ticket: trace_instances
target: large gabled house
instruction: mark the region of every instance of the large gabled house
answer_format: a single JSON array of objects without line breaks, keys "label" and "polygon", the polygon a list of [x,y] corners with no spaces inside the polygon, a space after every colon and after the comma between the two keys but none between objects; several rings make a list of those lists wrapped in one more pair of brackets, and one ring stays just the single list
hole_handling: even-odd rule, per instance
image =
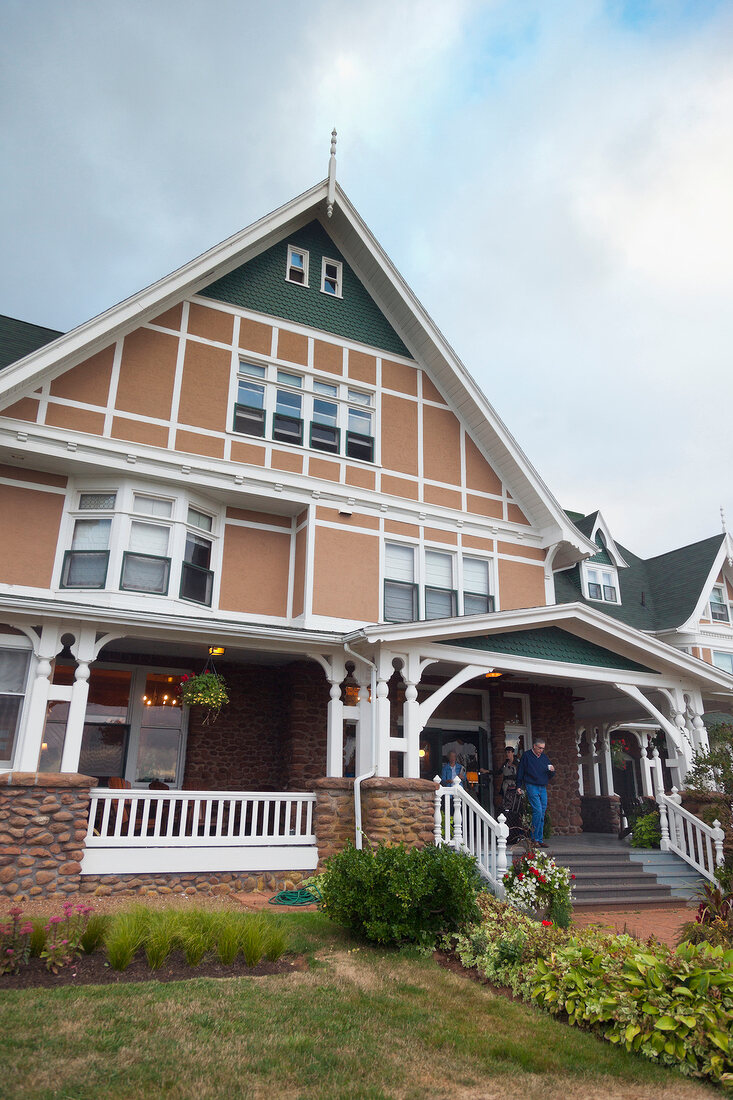
[{"label": "large gabled house", "polygon": [[[432,781],[451,745],[467,764],[466,837],[496,879],[504,835],[494,816],[495,789],[489,777],[510,742],[525,749],[544,736],[558,768],[549,806],[556,832],[575,833],[604,819],[611,789],[590,788],[582,740],[592,730],[609,761],[611,725],[645,718],[665,732],[669,775],[681,782],[694,749],[706,743],[703,698],[731,696],[733,678],[579,593],[568,603],[554,586],[603,551],[578,517],[567,516],[337,184],[333,154],[326,180],[153,285],[65,335],[6,320],[0,326],[7,364],[0,372],[0,736],[1,778],[0,885],[10,895],[53,890],[226,889],[297,879],[340,843],[366,835],[424,843],[450,820]],[[202,671],[213,649],[230,699],[213,725],[196,706],[181,705],[181,677]]]}]

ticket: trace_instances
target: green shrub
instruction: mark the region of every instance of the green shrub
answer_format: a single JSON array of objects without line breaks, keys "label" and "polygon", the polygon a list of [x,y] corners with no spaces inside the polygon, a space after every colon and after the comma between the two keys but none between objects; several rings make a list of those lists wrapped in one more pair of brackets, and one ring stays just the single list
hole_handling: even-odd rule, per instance
[{"label": "green shrub", "polygon": [[264,957],[271,962],[277,961],[286,951],[288,947],[288,937],[283,925],[278,921],[274,921],[271,917],[266,930],[264,953]]},{"label": "green shrub", "polygon": [[127,911],[118,912],[111,920],[104,934],[103,944],[109,964],[113,969],[123,971],[129,966],[135,955],[145,942],[149,926],[150,912],[140,905]]},{"label": "green shrub", "polygon": [[349,845],[327,861],[322,890],[322,907],[328,916],[369,941],[393,945],[407,943],[432,944],[441,933],[458,930],[479,917],[476,898],[480,882],[473,857],[446,847],[407,848],[403,845],[387,846],[358,850]]},{"label": "green shrub", "polygon": [[633,828],[631,846],[635,848],[660,848],[661,832],[659,814],[657,810],[637,818]]},{"label": "green shrub", "polygon": [[46,922],[45,918],[34,918],[31,923],[33,927],[30,936],[29,953],[31,957],[41,957],[43,950],[45,949],[48,933],[46,929]]},{"label": "green shrub", "polygon": [[225,965],[233,965],[240,949],[240,941],[241,925],[235,913],[220,914],[222,918],[219,923],[217,933],[216,951],[220,962]]},{"label": "green shrub", "polygon": [[89,917],[87,925],[80,939],[80,944],[82,951],[86,954],[91,954],[102,944],[111,919],[109,915],[92,913]]}]

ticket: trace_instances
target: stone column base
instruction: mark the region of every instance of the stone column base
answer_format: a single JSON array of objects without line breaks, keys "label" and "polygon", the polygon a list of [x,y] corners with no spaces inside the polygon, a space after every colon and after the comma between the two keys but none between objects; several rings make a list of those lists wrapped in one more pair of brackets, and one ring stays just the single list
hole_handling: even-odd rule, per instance
[{"label": "stone column base", "polygon": [[[381,842],[423,847],[433,842],[433,813],[435,784],[429,780],[394,778],[371,778],[361,784],[363,843],[375,846]],[[313,783],[316,799],[314,826],[319,852],[319,870],[327,858],[345,846],[348,841],[355,842],[354,779],[348,778],[322,778]]]}]

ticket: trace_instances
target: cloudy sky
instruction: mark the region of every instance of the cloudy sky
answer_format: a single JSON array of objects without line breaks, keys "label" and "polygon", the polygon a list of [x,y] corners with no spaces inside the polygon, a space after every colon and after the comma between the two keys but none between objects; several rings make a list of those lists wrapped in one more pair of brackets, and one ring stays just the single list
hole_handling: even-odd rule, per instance
[{"label": "cloudy sky", "polygon": [[618,539],[645,557],[717,532],[723,504],[733,529],[733,1],[727,0],[272,0],[3,0],[0,4],[0,240],[0,313],[67,330],[129,295],[309,187],[326,174],[330,129],[339,128],[338,175],[348,194],[563,505],[586,512],[600,506]]}]

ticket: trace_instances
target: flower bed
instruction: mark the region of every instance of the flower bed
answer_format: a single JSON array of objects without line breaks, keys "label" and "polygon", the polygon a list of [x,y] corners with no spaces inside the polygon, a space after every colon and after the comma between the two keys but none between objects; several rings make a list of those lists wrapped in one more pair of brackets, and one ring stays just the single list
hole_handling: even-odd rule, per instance
[{"label": "flower bed", "polygon": [[733,951],[703,944],[683,944],[674,951],[652,940],[645,945],[627,935],[611,936],[592,930],[563,931],[553,924],[540,924],[509,906],[487,897],[481,900],[483,922],[465,934],[446,937],[444,945],[452,948],[465,967],[474,967],[496,985],[508,987],[516,995],[566,1019],[568,1023],[594,1031],[607,1040],[691,1076],[709,1078],[724,1085],[733,1085]]},{"label": "flower bed", "polygon": [[530,854],[515,861],[504,876],[505,900],[510,906],[524,912],[545,915],[562,927],[569,927],[572,908],[572,882],[576,877],[565,867],[557,864],[553,858],[544,852]]}]

